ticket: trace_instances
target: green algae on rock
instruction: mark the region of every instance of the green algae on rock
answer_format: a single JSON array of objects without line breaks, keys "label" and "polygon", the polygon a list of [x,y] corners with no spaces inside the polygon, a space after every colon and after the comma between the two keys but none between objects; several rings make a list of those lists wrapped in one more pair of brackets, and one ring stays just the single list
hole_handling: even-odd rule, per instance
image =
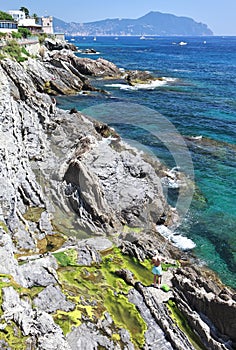
[{"label": "green algae on rock", "polygon": [[54,317],[55,322],[61,326],[65,335],[70,332],[73,326],[77,326],[81,323],[82,319],[87,319],[91,321],[95,321],[102,318],[104,313],[108,312],[112,317],[115,327],[127,329],[135,346],[140,349],[143,346],[145,341],[144,334],[147,328],[146,324],[133,304],[128,299],[128,292],[132,287],[126,283],[123,279],[118,277],[115,272],[119,269],[124,268],[130,269],[137,281],[146,282],[150,283],[151,277],[151,273],[145,265],[128,256],[123,256],[119,248],[113,248],[103,252],[102,263],[91,266],[76,266],[76,251],[72,249],[66,251],[53,254],[56,258],[61,267],[59,268],[58,273],[63,292],[68,299],[76,303],[76,310],[66,313],[59,310]]},{"label": "green algae on rock", "polygon": [[57,260],[60,265],[64,267],[69,266],[76,266],[77,264],[77,260],[78,254],[76,250],[74,249],[69,249],[63,252],[59,252],[53,253],[53,254]]},{"label": "green algae on rock", "polygon": [[167,306],[170,312],[170,315],[174,321],[175,321],[178,326],[186,335],[196,350],[207,350],[205,346],[201,343],[199,337],[196,336],[196,335],[188,324],[187,320],[179,309],[177,305],[174,301],[170,299],[167,303]]},{"label": "green algae on rock", "polygon": [[[13,321],[9,321],[6,323],[0,321],[0,339],[5,341],[9,347],[9,349],[19,350],[23,350],[27,349],[27,341],[28,337],[23,335],[21,330]],[[2,293],[2,288],[12,286],[18,291],[21,296],[27,296],[31,298],[31,299],[43,289],[42,287],[35,287],[30,289],[24,288],[17,284],[14,280],[11,275],[0,274],[0,306],[3,302]],[[3,312],[2,308],[0,308],[0,320],[2,320]]]},{"label": "green algae on rock", "polygon": [[126,296],[119,294],[115,294],[112,290],[108,290],[108,291],[105,297],[105,305],[109,313],[112,317],[116,325],[116,326],[124,328],[128,330],[131,336],[133,343],[140,349],[144,345],[145,341],[144,335],[147,329],[146,324],[138,312],[135,306],[130,302],[128,300]]},{"label": "green algae on rock", "polygon": [[66,238],[59,233],[56,233],[52,235],[46,235],[42,240],[38,240],[37,243],[37,248],[39,249],[39,253],[42,254],[49,252],[49,251],[52,252],[60,248],[66,240]]},{"label": "green algae on rock", "polygon": [[27,211],[23,214],[24,219],[27,220],[34,222],[39,222],[41,215],[45,210],[44,208],[38,207],[29,207]]}]

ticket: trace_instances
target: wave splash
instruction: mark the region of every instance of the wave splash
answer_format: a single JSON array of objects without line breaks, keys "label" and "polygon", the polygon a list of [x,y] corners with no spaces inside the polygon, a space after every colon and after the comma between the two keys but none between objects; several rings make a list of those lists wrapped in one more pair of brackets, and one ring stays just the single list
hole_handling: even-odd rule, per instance
[{"label": "wave splash", "polygon": [[140,90],[153,90],[164,85],[167,85],[168,83],[172,83],[178,79],[172,78],[170,78],[162,77],[161,80],[156,80],[152,81],[149,83],[138,83],[134,85],[134,86],[123,83],[118,83],[108,84],[104,85],[107,87],[118,88],[121,90],[134,90],[132,91]]},{"label": "wave splash", "polygon": [[190,239],[186,237],[172,231],[170,229],[163,225],[159,225],[156,227],[158,232],[167,239],[174,245],[180,249],[185,251],[194,249],[196,246],[196,244]]}]

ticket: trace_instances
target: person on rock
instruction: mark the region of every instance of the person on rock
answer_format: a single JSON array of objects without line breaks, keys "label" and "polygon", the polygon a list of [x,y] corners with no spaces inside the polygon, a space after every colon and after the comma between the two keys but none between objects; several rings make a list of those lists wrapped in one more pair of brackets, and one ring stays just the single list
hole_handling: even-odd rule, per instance
[{"label": "person on rock", "polygon": [[158,257],[156,256],[152,258],[152,264],[154,265],[152,269],[152,272],[154,276],[154,287],[156,288],[160,288],[162,279],[162,272],[161,259]]}]

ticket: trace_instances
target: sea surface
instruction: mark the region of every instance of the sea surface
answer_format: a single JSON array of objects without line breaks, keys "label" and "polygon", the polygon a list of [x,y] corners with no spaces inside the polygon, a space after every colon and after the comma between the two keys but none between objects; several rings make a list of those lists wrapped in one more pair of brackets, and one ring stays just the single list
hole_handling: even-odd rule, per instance
[{"label": "sea surface", "polygon": [[[125,139],[132,139],[142,144],[170,168],[178,166],[170,153],[158,139],[138,125],[145,122],[155,130],[155,113],[162,116],[172,124],[185,141],[193,162],[196,191],[188,211],[182,223],[177,230],[177,234],[187,238],[195,243],[193,251],[201,264],[205,264],[217,273],[223,282],[236,289],[236,37],[146,37],[142,40],[138,37],[68,37],[68,41],[73,43],[80,49],[94,48],[99,53],[91,55],[76,53],[81,57],[86,57],[95,59],[101,57],[114,62],[119,68],[127,70],[147,70],[157,77],[164,77],[164,79],[148,86],[143,86],[134,89],[123,82],[110,80],[104,81],[98,79],[92,82],[98,87],[106,90],[110,94],[95,93],[57,98],[58,106],[65,109],[77,108],[79,110],[92,111],[93,116],[102,120],[101,106],[111,103],[117,103],[116,119],[111,123]],[[138,108],[133,108],[131,120],[129,114],[124,124],[124,115],[120,121],[118,115],[124,105],[141,105],[142,117]],[[155,111],[154,115],[149,113],[149,109]],[[179,46],[180,42],[187,43]],[[185,249],[185,240],[182,249]]]}]

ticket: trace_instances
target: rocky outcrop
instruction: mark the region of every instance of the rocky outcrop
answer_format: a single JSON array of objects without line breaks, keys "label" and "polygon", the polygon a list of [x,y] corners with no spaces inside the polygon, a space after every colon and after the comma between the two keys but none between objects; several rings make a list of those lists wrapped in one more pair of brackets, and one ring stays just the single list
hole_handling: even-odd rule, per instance
[{"label": "rocky outcrop", "polygon": [[[107,126],[91,119],[74,110],[70,112],[58,109],[50,94],[77,92],[85,88],[92,88],[83,73],[92,76],[115,76],[119,72],[118,68],[104,60],[90,61],[72,56],[71,52],[64,51],[60,53],[52,51],[41,60],[36,61],[31,59],[21,64],[5,59],[0,62],[0,283],[2,306],[0,313],[0,346],[11,348],[15,343],[8,334],[10,325],[12,338],[22,331],[24,347],[49,350],[58,349],[75,349],[86,346],[96,349],[133,349],[138,346],[145,349],[151,348],[154,343],[161,349],[194,349],[184,331],[175,325],[166,305],[167,299],[172,298],[207,349],[233,349],[235,341],[235,295],[215,281],[208,283],[208,279],[202,272],[186,267],[169,273],[169,281],[173,289],[169,294],[139,282],[130,268],[139,264],[159,252],[173,265],[175,259],[184,260],[190,266],[187,256],[169,243],[155,230],[156,225],[172,225],[173,210],[166,202],[162,191],[161,178],[166,176],[165,168],[159,164],[158,171],[152,160],[122,142],[117,134]],[[124,321],[114,316],[112,304],[115,300],[135,315],[139,331],[139,343],[137,343],[131,326],[132,335],[120,324]],[[132,258],[127,267],[122,265],[121,256],[110,256],[115,241],[120,247],[121,254]],[[114,284],[117,278],[119,288],[115,289]],[[66,337],[62,331],[62,326],[66,327]],[[101,290],[93,289],[101,283]],[[88,294],[83,295],[92,284]],[[111,262],[115,267],[109,270]],[[91,315],[93,306],[96,312]],[[106,285],[105,276],[110,284]]]},{"label": "rocky outcrop", "polygon": [[67,312],[75,309],[75,304],[71,302],[67,301],[65,296],[61,291],[59,287],[60,286],[54,286],[52,283],[41,292],[38,295],[33,301],[36,306],[41,310],[43,310],[48,313],[55,313],[55,311],[60,310]]},{"label": "rocky outcrop", "polygon": [[36,309],[32,309],[32,306],[29,300],[25,300],[21,299],[15,289],[11,287],[7,288],[3,288],[3,301],[2,305],[3,313],[3,319],[7,322],[14,321],[16,325],[20,328],[24,336],[30,336],[30,344],[33,348],[37,345],[37,349],[44,350],[53,349],[70,350],[68,343],[67,343],[60,327],[55,324],[52,317],[44,311],[40,311]]},{"label": "rocky outcrop", "polygon": [[[172,285],[172,289],[173,295],[169,297],[176,303],[178,309],[182,314],[186,321],[201,341],[203,347],[207,349],[234,349],[236,344],[235,337],[235,331],[236,327],[235,320],[236,304],[234,299],[235,295],[233,291],[224,287],[221,283],[211,271],[197,267],[193,267],[189,261],[188,266],[173,270],[172,276],[168,283]],[[146,304],[159,325],[164,330],[173,345],[180,349],[183,344],[187,348],[192,345],[187,344],[182,340],[179,345],[180,335],[174,340],[172,337],[176,335],[170,320],[167,322],[169,315],[162,302],[160,304],[160,294],[155,301],[154,293],[140,284],[134,286],[141,294]],[[145,254],[153,256],[155,252],[147,249],[148,243],[142,247],[141,242],[144,241],[148,242],[148,236],[134,239],[130,242],[124,240],[121,245],[124,252],[137,257],[142,260],[145,258]],[[127,271],[120,273],[126,281],[128,275],[128,283],[132,280]],[[169,251],[168,246],[164,254]],[[137,250],[140,250],[137,256]],[[164,279],[166,278],[164,272]]]},{"label": "rocky outcrop", "polygon": [[93,60],[88,58],[84,58],[74,57],[73,60],[76,67],[81,73],[88,76],[101,77],[118,77],[122,76],[120,71],[116,65],[102,58],[98,58],[97,60]]},{"label": "rocky outcrop", "polygon": [[44,44],[48,50],[52,51],[55,50],[60,50],[64,49],[73,51],[77,51],[77,50],[76,46],[72,44],[65,41],[59,40],[55,40],[51,38],[45,38]]},{"label": "rocky outcrop", "polygon": [[153,81],[157,80],[161,80],[161,78],[156,78],[150,74],[151,73],[144,71],[140,71],[137,70],[133,71],[126,71],[124,76],[129,85],[134,86],[137,84],[149,84]]},{"label": "rocky outcrop", "polygon": [[[201,338],[205,344],[210,344],[211,347],[215,349],[226,349],[232,347],[236,344],[236,338],[235,334],[236,324],[235,318],[236,310],[236,305],[235,300],[233,300],[234,293],[228,289],[223,287],[212,280],[213,274],[209,272],[204,273],[198,268],[189,267],[183,270],[177,270],[174,277],[173,282],[177,290],[176,298],[181,309],[188,319],[190,325],[201,333]],[[194,318],[195,311],[197,314]],[[205,324],[204,328],[201,324]]]}]

